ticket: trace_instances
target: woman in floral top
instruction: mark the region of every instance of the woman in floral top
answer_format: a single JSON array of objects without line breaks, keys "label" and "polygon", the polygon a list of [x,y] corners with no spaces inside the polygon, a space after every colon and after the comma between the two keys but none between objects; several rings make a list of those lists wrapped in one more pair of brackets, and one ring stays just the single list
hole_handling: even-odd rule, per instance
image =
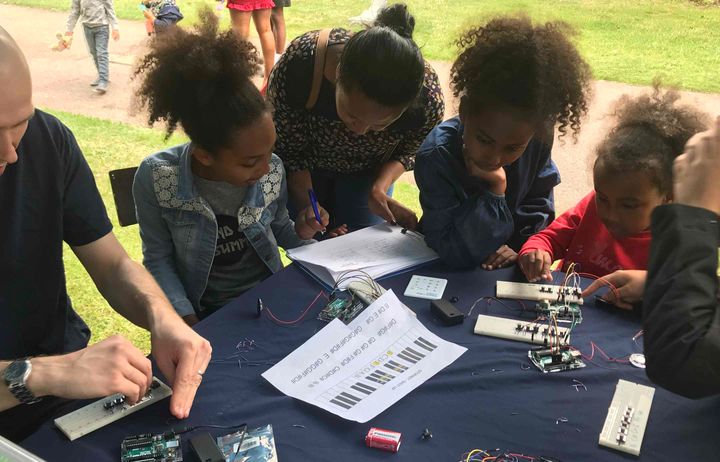
[{"label": "woman in floral top", "polygon": [[373,27],[355,34],[343,29],[333,29],[329,34],[321,84],[316,101],[309,101],[320,31],[307,32],[293,41],[272,72],[268,90],[278,136],[275,153],[282,158],[288,174],[290,216],[309,205],[308,189],[313,188],[320,202],[331,215],[331,227],[354,230],[387,220],[412,229],[417,225],[417,216],[391,197],[393,183],[404,171],[413,169],[416,151],[429,131],[442,120],[444,105],[440,84],[435,71],[423,59],[419,49],[412,39],[414,20],[404,4],[395,4],[381,11]]}]

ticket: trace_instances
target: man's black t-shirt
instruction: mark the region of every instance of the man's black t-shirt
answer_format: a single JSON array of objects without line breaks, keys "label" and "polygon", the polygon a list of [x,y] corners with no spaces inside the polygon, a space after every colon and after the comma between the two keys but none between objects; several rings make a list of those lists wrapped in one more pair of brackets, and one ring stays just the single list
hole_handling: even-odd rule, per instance
[{"label": "man's black t-shirt", "polygon": [[106,235],[112,228],[92,174],[71,131],[52,116],[37,110],[17,149],[18,161],[8,166],[0,181],[0,358],[11,359],[29,356],[55,354],[78,350],[86,346],[89,336],[89,329],[73,310],[66,289],[63,261],[63,240],[71,246],[80,246],[91,243]]},{"label": "man's black t-shirt", "polygon": [[62,255],[64,240],[71,246],[82,246],[93,242],[106,235],[112,228],[92,174],[73,135],[68,128],[52,116],[37,110],[17,149],[18,161],[8,166],[0,181],[0,358],[11,359],[37,355],[47,355],[74,351],[85,347],[89,338],[89,329],[74,311],[67,293]]}]

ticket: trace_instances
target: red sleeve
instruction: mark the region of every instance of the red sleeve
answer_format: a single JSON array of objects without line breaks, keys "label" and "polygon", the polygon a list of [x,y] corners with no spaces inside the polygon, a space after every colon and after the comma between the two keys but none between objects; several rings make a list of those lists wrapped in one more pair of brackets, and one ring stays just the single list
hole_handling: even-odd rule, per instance
[{"label": "red sleeve", "polygon": [[546,228],[542,231],[530,237],[523,246],[518,254],[522,255],[530,252],[534,250],[542,250],[550,253],[552,261],[564,258],[566,252],[586,212],[588,206],[595,198],[595,193],[591,192],[573,207],[558,217]]}]

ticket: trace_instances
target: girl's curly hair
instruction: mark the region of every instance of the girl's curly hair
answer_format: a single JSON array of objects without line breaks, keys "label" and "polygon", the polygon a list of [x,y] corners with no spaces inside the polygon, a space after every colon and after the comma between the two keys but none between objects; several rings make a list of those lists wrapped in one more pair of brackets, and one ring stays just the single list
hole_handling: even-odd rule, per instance
[{"label": "girl's curly hair", "polygon": [[682,153],[687,142],[693,135],[707,129],[709,119],[708,115],[689,105],[678,105],[679,93],[673,89],[663,90],[656,80],[653,92],[634,98],[624,95],[615,103],[613,115],[617,119],[617,123],[597,148],[598,157],[595,162],[595,168],[600,168],[604,172],[611,173],[638,170],[645,172],[660,192],[669,196],[672,192],[672,173],[674,159]]},{"label": "girl's curly hair", "polygon": [[148,110],[148,120],[151,125],[160,120],[166,123],[166,137],[170,136],[180,124],[193,142],[212,153],[223,147],[230,147],[235,130],[251,125],[262,114],[268,110],[265,100],[250,78],[259,72],[261,61],[254,46],[249,42],[240,40],[232,30],[224,32],[218,32],[218,19],[210,8],[206,7],[199,12],[200,22],[193,31],[178,28],[156,36],[151,42],[149,52],[141,58],[134,72],[134,78],[141,77],[141,84],[135,95],[139,106]]},{"label": "girl's curly hair", "polygon": [[490,20],[487,24],[467,30],[456,42],[461,52],[451,68],[451,84],[455,97],[461,96],[461,110],[470,114],[485,107],[508,107],[520,110],[540,126],[557,123],[562,137],[569,128],[576,136],[580,128],[582,117],[587,113],[590,90],[591,70],[568,37],[573,36],[573,30],[567,23],[555,22],[533,25],[528,17],[501,17]]}]

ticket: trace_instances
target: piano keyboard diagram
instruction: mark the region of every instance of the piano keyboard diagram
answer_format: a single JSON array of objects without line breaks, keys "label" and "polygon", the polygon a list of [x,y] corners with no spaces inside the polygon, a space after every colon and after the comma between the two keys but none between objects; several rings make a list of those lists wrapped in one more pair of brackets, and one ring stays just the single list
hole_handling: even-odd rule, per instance
[{"label": "piano keyboard diagram", "polygon": [[412,328],[390,346],[384,354],[362,367],[354,374],[322,394],[318,399],[331,403],[337,407],[349,410],[375,392],[389,384],[399,382],[402,377],[411,374],[413,369],[434,351],[438,346],[423,338]]},{"label": "piano keyboard diagram", "polygon": [[468,349],[438,337],[419,322],[416,317],[409,315],[392,291],[387,291],[348,325],[338,321],[331,322],[281,361],[261,375],[285,395],[316,406],[342,418],[362,423],[368,422],[458,359]]}]

